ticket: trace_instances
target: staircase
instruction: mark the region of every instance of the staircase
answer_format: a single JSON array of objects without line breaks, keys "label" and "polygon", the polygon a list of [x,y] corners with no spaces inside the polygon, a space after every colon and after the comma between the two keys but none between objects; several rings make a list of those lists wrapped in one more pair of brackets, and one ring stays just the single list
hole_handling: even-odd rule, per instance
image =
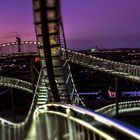
[{"label": "staircase", "polygon": [[[56,5],[60,4],[59,3],[59,1],[44,1],[36,0],[33,5],[34,9],[34,15],[36,31],[38,45],[41,58],[42,64],[44,67],[45,65],[44,70],[46,70],[46,65],[48,70],[50,74],[51,72],[51,76],[49,73],[49,78],[46,73],[46,78],[44,79],[51,79],[51,81],[50,85],[48,84],[46,86],[44,81],[42,81],[41,86],[39,89],[40,91],[38,99],[38,103],[39,105],[44,103],[48,97],[47,96],[44,100],[45,94],[45,90],[46,90],[48,91],[51,96],[52,96],[52,91],[55,93],[54,91],[58,90],[57,91],[56,93],[59,96],[61,101],[66,103],[70,103],[69,97],[65,83],[64,77],[64,73],[62,65],[61,54],[59,47],[61,47],[60,41],[59,38],[59,29],[60,23],[59,14],[60,10]],[[45,15],[44,16],[42,10],[43,9],[47,14]],[[55,87],[52,89],[49,87],[53,85]],[[52,64],[48,62],[50,62],[50,60],[52,60]],[[45,86],[48,88],[46,89]],[[40,7],[43,7],[42,9]],[[54,77],[53,76],[51,77],[52,74]]]},{"label": "staircase", "polygon": [[47,87],[46,87],[45,83],[45,79],[43,78],[39,87],[39,92],[37,100],[37,106],[43,105],[46,104],[48,97],[47,93],[48,93]]},{"label": "staircase", "polygon": [[[62,61],[61,56],[62,56],[60,48],[62,47],[66,48],[66,43],[65,41],[63,28],[60,10],[59,6],[60,2],[59,0],[51,0],[45,1],[35,0],[33,4],[34,12],[34,16],[36,32],[37,39],[39,52],[44,70],[45,71],[46,70],[49,74],[50,75],[45,74],[46,80],[50,79],[49,80],[50,84],[44,85],[47,83],[42,83],[45,81],[42,81],[40,89],[39,94],[38,104],[42,104],[46,102],[47,98],[49,102],[54,100],[50,100],[47,96],[44,100],[45,94],[45,89],[50,96],[54,95],[53,96],[55,101],[60,101],[67,104],[71,103],[71,100],[73,100],[74,94],[76,90],[73,80],[69,64],[64,65],[65,61]],[[47,89],[43,87],[46,85]]]}]

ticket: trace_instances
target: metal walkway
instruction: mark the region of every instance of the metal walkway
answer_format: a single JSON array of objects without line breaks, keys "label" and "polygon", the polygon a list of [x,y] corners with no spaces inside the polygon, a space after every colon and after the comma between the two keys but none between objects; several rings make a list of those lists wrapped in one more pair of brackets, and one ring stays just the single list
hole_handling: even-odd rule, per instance
[{"label": "metal walkway", "polygon": [[0,77],[0,86],[12,87],[13,88],[19,89],[25,91],[29,93],[32,93],[33,95],[33,88],[31,83],[29,82],[14,78],[7,77],[1,76]]},{"label": "metal walkway", "polygon": [[[63,48],[59,48],[62,54],[61,58],[65,61],[64,65],[69,61],[70,63],[74,63],[91,69],[103,72],[120,77],[134,81],[139,82],[140,82],[140,66],[136,65],[129,64],[125,63],[118,62],[91,56],[93,55],[86,55],[78,52]],[[36,56],[40,56],[39,55],[37,51],[37,43],[34,41],[23,41],[22,44],[21,48],[25,48],[19,53],[17,50],[17,45],[14,44],[17,44],[13,42],[11,43],[5,43],[0,45],[1,46],[5,46],[1,48],[3,49],[9,49],[9,47],[11,51],[4,53],[0,52],[0,59],[5,59],[13,57],[24,56],[24,57],[32,55]],[[28,51],[30,46],[32,46],[32,49],[29,53]],[[13,50],[15,51],[12,51]]]},{"label": "metal walkway", "polygon": [[[107,60],[85,55],[80,53],[71,51],[66,49],[65,38],[63,28],[60,5],[61,0],[33,0],[33,5],[34,21],[37,39],[37,43],[35,42],[21,42],[22,46],[20,52],[19,52],[17,43],[8,43],[0,45],[0,59],[4,59],[8,56],[9,58],[17,56],[36,55],[40,56],[42,65],[40,73],[34,94],[32,102],[28,114],[26,118],[23,122],[19,123],[13,123],[6,120],[0,118],[0,140],[46,140],[44,139],[54,140],[58,139],[59,140],[85,140],[83,139],[90,140],[94,139],[97,140],[101,139],[106,140],[112,140],[119,139],[125,140],[130,139],[128,140],[140,139],[140,130],[137,129],[120,122],[113,119],[97,113],[92,112],[85,108],[84,109],[76,106],[67,105],[67,103],[78,105],[83,105],[78,95],[74,94],[76,90],[71,71],[70,67],[69,62],[75,63],[83,66],[118,76],[139,82],[140,80],[140,67],[136,66]],[[46,104],[46,102],[59,102],[59,104]],[[10,81],[10,86],[13,84]],[[19,82],[18,80],[14,80]]]},{"label": "metal walkway", "polygon": [[69,50],[63,49],[62,48],[63,56],[62,54],[62,59],[66,59],[66,53],[68,56],[68,61],[69,61],[76,64],[81,65],[88,68],[106,73],[120,77],[131,80],[132,81],[140,82],[140,66],[136,65],[134,65],[118,62],[113,61],[105,59],[94,57],[90,55],[86,55],[81,53]]},{"label": "metal walkway", "polygon": [[[95,139],[96,140],[100,139],[109,140],[120,140],[120,139],[124,140],[129,139],[129,140],[140,139],[140,130],[137,129],[125,124],[121,122],[97,113],[91,112],[89,110],[70,105],[54,104],[49,104],[38,107],[33,114],[33,121],[31,117],[27,117],[25,121],[22,123],[17,124],[9,122],[3,119],[0,119],[0,139],[5,140],[39,140],[47,140],[45,139],[52,140],[57,139],[61,140],[65,139],[70,140],[91,140]],[[30,125],[31,127],[28,126]]]}]

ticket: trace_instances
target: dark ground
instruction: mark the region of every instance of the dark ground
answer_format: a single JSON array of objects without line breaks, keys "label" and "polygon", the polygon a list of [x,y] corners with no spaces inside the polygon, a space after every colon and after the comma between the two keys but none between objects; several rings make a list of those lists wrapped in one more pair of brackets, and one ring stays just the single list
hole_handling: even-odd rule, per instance
[{"label": "dark ground", "polygon": [[134,126],[140,129],[140,111],[136,111],[132,112],[120,114],[119,115],[117,118],[118,119],[129,124]]},{"label": "dark ground", "polygon": [[0,117],[7,119],[11,121],[19,122],[24,120],[27,115],[27,114],[29,110],[29,108],[31,104],[33,95],[30,92],[30,94],[23,91],[11,88],[3,87],[1,87],[0,90],[1,92],[7,90],[8,88],[8,91],[3,94],[0,94]]}]

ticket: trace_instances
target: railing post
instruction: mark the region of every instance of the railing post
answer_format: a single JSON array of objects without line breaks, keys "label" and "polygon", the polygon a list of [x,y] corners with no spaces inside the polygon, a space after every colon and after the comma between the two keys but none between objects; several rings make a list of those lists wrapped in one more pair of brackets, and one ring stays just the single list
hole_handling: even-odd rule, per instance
[{"label": "railing post", "polygon": [[116,63],[114,61],[114,74],[116,71]]},{"label": "railing post", "polygon": [[1,123],[2,127],[1,130],[2,134],[1,132],[2,138],[1,136],[2,140],[6,140],[5,137],[5,131],[6,133],[5,129],[5,125],[3,120]]},{"label": "railing post", "polygon": [[140,81],[140,66],[138,70],[138,76]]},{"label": "railing post", "polygon": [[136,66],[136,77],[138,77],[138,66]]},{"label": "railing post", "polygon": [[13,121],[16,121],[15,109],[14,98],[12,88],[11,89],[11,100],[12,112]]},{"label": "railing post", "polygon": [[[45,114],[45,118],[47,129],[47,138],[50,139],[52,138],[52,132],[53,128],[51,124],[51,122],[47,113]],[[47,112],[48,111],[46,106],[45,108],[44,106],[45,111]]]},{"label": "railing post", "polygon": [[35,73],[33,68],[34,62],[33,58],[30,58],[30,67],[31,75],[31,79],[32,83],[33,93],[35,92]]},{"label": "railing post", "polygon": [[135,76],[135,66],[133,64],[133,80]]},{"label": "railing post", "polygon": [[69,140],[75,140],[76,138],[76,133],[75,135],[76,131],[74,123],[72,123],[71,119],[70,121],[71,112],[69,108],[67,108],[66,113],[67,111],[67,116],[68,128],[69,136]]}]

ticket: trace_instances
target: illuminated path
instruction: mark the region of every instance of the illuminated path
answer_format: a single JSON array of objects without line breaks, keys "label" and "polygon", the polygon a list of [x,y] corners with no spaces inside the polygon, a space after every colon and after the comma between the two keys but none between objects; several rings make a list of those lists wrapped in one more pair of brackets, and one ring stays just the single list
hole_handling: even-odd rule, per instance
[{"label": "illuminated path", "polygon": [[[119,102],[119,113],[124,113],[125,112],[126,113],[127,112],[140,111],[140,100],[135,100],[137,101],[129,101],[123,102]],[[115,116],[116,114],[116,104],[115,103],[113,104],[108,105],[94,111],[110,116]]]},{"label": "illuminated path", "polygon": [[[104,116],[81,109],[77,107],[58,104],[57,106],[56,104],[52,105],[40,106],[40,102],[38,101],[40,93],[40,88],[39,84],[43,83],[43,72],[40,72],[40,74],[36,90],[30,110],[28,115],[26,119],[23,123],[17,124],[12,123],[2,119],[0,119],[0,121],[2,125],[0,131],[0,132],[5,133],[3,132],[8,131],[9,135],[1,135],[1,139],[20,139],[24,139],[24,133],[28,134],[26,139],[36,139],[52,138],[52,139],[57,137],[64,138],[79,139],[77,138],[90,139],[96,138],[98,137],[108,139],[119,139],[119,137],[123,137],[126,139],[131,137],[139,139],[140,138],[139,134],[139,130],[136,130],[133,128],[126,126],[120,122],[116,121],[117,120],[110,119]],[[84,55],[77,52],[71,52],[69,49],[68,53],[69,57],[69,61],[91,68],[91,66],[87,63],[82,62],[84,58],[89,59],[96,59],[93,57]],[[120,103],[120,112],[124,112],[128,111],[139,110],[140,105],[140,101],[130,101],[128,102]],[[115,104],[114,104],[102,108],[96,111],[104,114],[111,115],[115,115]],[[35,101],[40,107],[35,111],[34,116],[34,123],[32,123],[31,128],[29,132],[26,132],[25,129],[28,125],[27,121],[28,122],[31,118],[30,118],[33,111],[36,106]],[[13,79],[15,83],[20,83],[18,82],[22,80],[19,80],[11,78],[10,79],[1,77],[1,79],[0,77],[1,83],[5,83],[6,85],[13,86],[11,81],[13,81]],[[124,136],[119,136],[118,134],[118,137],[111,132],[107,132],[103,130],[102,131],[102,127],[109,127],[106,129],[112,129],[112,125],[115,132],[116,131],[119,133],[123,133]],[[68,125],[68,130],[64,127],[60,133],[60,129],[58,124],[61,122],[62,119],[65,127],[66,126]],[[86,118],[85,117],[85,115],[81,118],[78,118],[72,115],[73,110],[74,110],[74,112],[80,115],[81,114],[86,114]],[[21,86],[25,83],[23,81],[22,84],[15,84],[15,88],[21,88],[25,89]],[[48,92],[48,89],[46,88],[44,96],[46,100],[42,103],[45,104],[47,101],[46,92]],[[55,133],[53,130],[53,126],[57,127],[57,131]],[[63,50],[63,54],[62,58],[64,59],[66,50]],[[60,111],[61,109],[59,108],[65,108],[62,110],[66,110],[66,112],[65,113]],[[87,122],[89,116],[92,121],[93,122]],[[28,89],[29,89],[29,85],[31,86],[31,84],[27,84],[28,86],[24,86]],[[11,127],[7,129],[5,125],[7,125],[7,124]],[[80,59],[81,55],[83,55],[84,56],[82,60]],[[107,121],[108,126],[103,122]],[[48,122],[50,123],[44,123],[44,118],[46,122],[50,121]],[[98,70],[96,66],[96,69],[92,66],[93,69]],[[83,117],[85,120],[83,122]],[[15,133],[15,135],[12,134]],[[100,117],[100,122],[99,120]],[[73,128],[72,130],[70,129]]]},{"label": "illuminated path", "polygon": [[3,86],[10,87],[18,89],[31,93],[33,93],[32,86],[33,85],[29,82],[24,81],[19,79],[6,77],[2,76],[0,76],[0,86]]},{"label": "illuminated path", "polygon": [[[117,62],[105,59],[94,57],[90,55],[86,55],[75,51],[64,49],[66,48],[58,48],[61,50],[62,54],[61,58],[64,60],[65,60],[65,65],[69,60],[69,62],[77,64],[83,66],[87,68],[91,68],[91,69],[103,72],[120,77],[131,80],[132,81],[140,82],[140,66]],[[5,59],[13,57],[39,56],[38,52],[37,51],[37,43],[33,41],[25,41],[23,42],[22,43],[21,48],[23,48],[20,53],[17,50],[17,44],[12,42],[13,43],[8,43],[0,44],[1,49],[2,47],[2,52],[7,49],[10,51],[5,53],[0,53],[0,59]],[[29,50],[31,51],[28,51]]]},{"label": "illuminated path", "polygon": [[113,61],[105,59],[94,57],[90,55],[86,55],[81,53],[69,50],[67,51],[64,49],[62,49],[63,54],[62,59],[66,59],[65,53],[69,54],[68,55],[68,59],[67,60],[73,63],[84,66],[84,67],[91,68],[91,69],[99,71],[113,75],[124,78],[124,79],[128,79],[132,81],[140,82],[140,66],[134,65],[123,63]]}]

